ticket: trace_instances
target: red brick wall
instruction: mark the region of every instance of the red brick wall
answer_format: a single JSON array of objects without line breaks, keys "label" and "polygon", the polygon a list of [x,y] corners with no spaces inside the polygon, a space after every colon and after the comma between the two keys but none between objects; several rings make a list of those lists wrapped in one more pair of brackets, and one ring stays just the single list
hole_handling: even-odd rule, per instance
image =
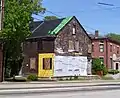
[{"label": "red brick wall", "polygon": [[[106,68],[111,68],[111,65],[110,58],[113,57],[113,54],[119,55],[120,55],[120,44],[116,44],[116,43],[109,41],[111,40],[105,39],[104,40],[104,52],[100,52],[99,50],[99,46],[100,40],[98,39],[94,39],[93,38],[92,43],[94,46],[94,51],[92,53],[92,57],[95,58],[104,57],[104,64],[108,67]],[[110,50],[110,44],[112,44],[112,53]],[[117,46],[119,46],[119,54],[117,52]]]},{"label": "red brick wall", "polygon": [[[117,52],[117,46],[119,46],[119,52],[120,50],[120,45],[118,44],[116,44],[112,42],[108,41],[107,46],[108,44],[108,58],[107,56],[108,60],[108,66],[109,64],[108,68],[110,68],[111,63],[110,65],[110,59],[113,55],[113,54],[120,55],[120,51],[119,54]],[[112,44],[112,53],[110,50],[110,44]]]},{"label": "red brick wall", "polygon": [[99,46],[100,40],[93,40],[92,43],[94,46],[94,51],[92,53],[92,57],[95,58],[104,57],[104,64],[107,65],[106,60],[106,40],[104,40],[104,52],[100,52]]}]

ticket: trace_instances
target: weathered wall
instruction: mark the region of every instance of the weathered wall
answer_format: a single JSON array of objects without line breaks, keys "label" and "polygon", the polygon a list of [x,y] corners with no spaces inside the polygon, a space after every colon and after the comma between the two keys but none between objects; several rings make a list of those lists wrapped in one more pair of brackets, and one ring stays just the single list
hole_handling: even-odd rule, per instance
[{"label": "weathered wall", "polygon": [[[91,46],[91,41],[90,39],[83,29],[75,18],[73,18],[60,32],[57,36],[56,40],[55,41],[55,51],[56,55],[74,55],[74,54],[69,52],[72,50],[69,49],[70,45],[69,43],[71,43],[69,42],[73,43],[73,48],[75,49],[72,49],[78,53],[80,54],[78,55],[91,55],[88,53],[91,53],[91,48],[90,50]],[[75,28],[75,33],[77,34],[73,34],[73,28]]]}]

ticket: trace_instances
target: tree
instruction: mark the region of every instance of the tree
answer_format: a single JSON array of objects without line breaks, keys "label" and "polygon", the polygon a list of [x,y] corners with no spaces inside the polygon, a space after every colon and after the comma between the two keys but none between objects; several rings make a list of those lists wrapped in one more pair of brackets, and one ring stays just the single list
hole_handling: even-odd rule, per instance
[{"label": "tree", "polygon": [[5,0],[5,10],[4,23],[4,27],[0,36],[1,36],[2,40],[3,38],[5,43],[4,46],[4,50],[5,68],[5,73],[6,75],[8,70],[9,71],[11,76],[12,76],[18,73],[18,69],[21,65],[23,58],[22,53],[22,49],[21,45],[25,40],[31,33],[29,29],[29,24],[32,20],[32,17],[31,17],[33,13],[41,13],[45,11],[45,8],[42,7],[42,0]]},{"label": "tree", "polygon": [[110,33],[106,35],[108,37],[112,39],[120,42],[120,34]]},{"label": "tree", "polygon": [[54,16],[45,16],[44,19],[45,21],[58,19],[58,17]]},{"label": "tree", "polygon": [[94,58],[92,64],[92,70],[93,74],[95,74],[99,71],[102,71],[104,76],[105,75],[107,74],[107,69],[103,63],[102,65],[102,60],[98,58]]}]

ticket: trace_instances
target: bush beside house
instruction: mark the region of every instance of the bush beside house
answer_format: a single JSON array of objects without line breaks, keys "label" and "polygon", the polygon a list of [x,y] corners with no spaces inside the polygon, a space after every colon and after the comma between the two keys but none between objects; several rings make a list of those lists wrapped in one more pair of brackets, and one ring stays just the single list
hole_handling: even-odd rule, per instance
[{"label": "bush beside house", "polygon": [[107,69],[103,63],[102,65],[102,61],[98,58],[94,58],[92,64],[92,73],[95,74],[99,75],[100,76],[106,75],[108,71],[107,70]]}]

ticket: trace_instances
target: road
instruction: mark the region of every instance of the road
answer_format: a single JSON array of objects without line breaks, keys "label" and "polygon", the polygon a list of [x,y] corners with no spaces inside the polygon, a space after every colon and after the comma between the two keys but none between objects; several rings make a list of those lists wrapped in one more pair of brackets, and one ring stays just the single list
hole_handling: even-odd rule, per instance
[{"label": "road", "polygon": [[120,90],[108,90],[104,91],[95,91],[97,92],[93,91],[95,92],[89,91],[91,92],[87,91],[89,92],[85,91],[87,92],[64,92],[58,93],[46,94],[48,93],[44,94],[33,94],[35,93],[31,94],[23,94],[9,95],[0,95],[0,98],[22,98],[20,97],[25,98],[120,98]]}]

